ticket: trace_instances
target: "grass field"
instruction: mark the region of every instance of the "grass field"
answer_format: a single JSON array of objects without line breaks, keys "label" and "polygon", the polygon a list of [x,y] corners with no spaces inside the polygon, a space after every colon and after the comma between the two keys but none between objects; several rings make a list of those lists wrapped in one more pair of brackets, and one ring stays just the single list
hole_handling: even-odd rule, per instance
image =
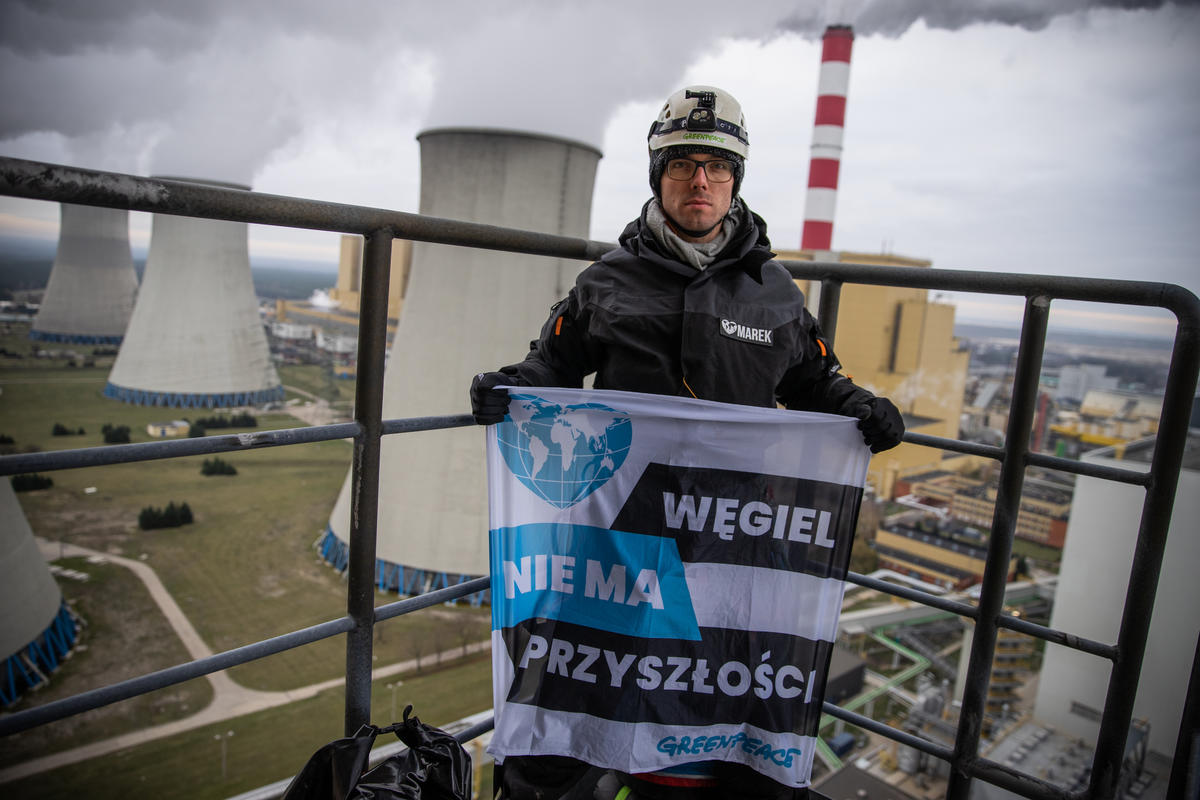
[{"label": "grass field", "polygon": [[[90,576],[86,582],[67,579],[60,580],[64,596],[85,623],[74,651],[54,675],[47,686],[23,698],[7,710],[18,711],[189,660],[188,653],[154,603],[144,585],[129,570],[111,563],[97,565],[82,558],[67,558],[56,563]],[[194,680],[38,728],[5,741],[0,751],[0,766],[15,764],[33,757],[184,717],[201,709],[212,699],[212,688],[206,680]]]},{"label": "grass field", "polygon": [[[218,652],[345,615],[346,591],[343,577],[319,559],[312,545],[323,530],[350,466],[351,444],[345,440],[221,454],[239,470],[236,476],[201,476],[203,456],[49,472],[54,487],[17,496],[36,535],[142,560],[154,569],[206,643]],[[0,358],[0,432],[14,439],[10,452],[88,447],[102,445],[102,425],[129,425],[133,442],[151,440],[146,424],[175,418],[209,416],[210,411],[133,407],[102,397],[108,366],[70,367],[66,354],[56,359]],[[121,586],[105,603],[115,615],[110,622],[87,633],[87,649],[56,674],[53,687],[26,700],[30,705],[90,688],[74,671],[88,659],[115,665],[133,651],[145,659],[147,671],[188,660],[179,643],[134,578],[115,566],[85,592]],[[382,623],[376,630],[374,657],[378,666],[418,657],[429,680],[454,696],[443,722],[490,707],[490,673],[484,660],[469,669],[485,689],[456,696],[460,678],[438,672],[432,654],[488,638],[487,610],[441,606]],[[309,751],[341,731],[341,693],[327,693],[317,699],[273,712],[278,720],[254,739],[241,735],[231,743],[230,780],[235,778],[234,752],[275,765],[277,772],[236,784],[244,789],[276,779],[299,766],[291,743]],[[20,737],[14,761],[160,721],[208,702],[195,692],[211,692],[206,681],[193,681],[163,692],[181,694],[169,703],[152,694],[142,709],[123,702],[84,727],[69,720]],[[345,643],[341,636],[230,670],[235,681],[255,690],[286,690],[345,675]],[[203,737],[178,746],[154,742],[113,758],[134,760],[129,773],[146,776],[146,784],[112,783],[142,795],[150,785],[167,797],[156,763],[166,759],[188,761],[187,750],[205,741]],[[136,524],[138,512],[147,505],[164,506],[169,502],[188,502],[196,522],[176,529],[141,531]],[[27,785],[81,786],[75,775],[111,775],[103,766],[90,773],[68,766]],[[5,352],[32,352],[21,326],[11,326],[0,338]],[[305,424],[283,413],[258,415],[259,429],[300,427]],[[97,670],[88,680],[100,685],[124,678],[115,668]],[[52,436],[54,422],[87,432],[77,436]],[[421,689],[418,713],[442,689]],[[242,790],[230,784],[214,790],[212,797]],[[397,596],[379,593],[376,604],[394,601]],[[274,761],[274,748],[288,752],[288,758]],[[78,588],[62,584],[68,598]],[[300,379],[284,370],[284,381]]]},{"label": "grass field", "polygon": [[[223,798],[295,775],[318,747],[343,735],[343,691],[333,688],[313,698],[184,733],[4,785],[4,796],[16,798],[77,798],[125,800],[132,797],[179,798]],[[413,703],[415,712],[423,721],[440,727],[491,705],[490,665],[485,654],[425,677],[406,678],[397,696],[397,717],[406,703]],[[372,718],[379,724],[391,716],[391,693],[380,680],[373,691]],[[221,742],[213,737],[231,731],[235,734],[226,740],[226,774],[221,776]],[[396,740],[390,736],[379,739],[379,745]]]},{"label": "grass field", "polygon": [[[303,365],[285,365],[277,368],[281,383],[288,387],[293,387],[326,400],[339,407],[352,408],[355,392],[355,380],[333,377],[326,366],[312,364]],[[310,399],[302,395],[303,399]]]}]

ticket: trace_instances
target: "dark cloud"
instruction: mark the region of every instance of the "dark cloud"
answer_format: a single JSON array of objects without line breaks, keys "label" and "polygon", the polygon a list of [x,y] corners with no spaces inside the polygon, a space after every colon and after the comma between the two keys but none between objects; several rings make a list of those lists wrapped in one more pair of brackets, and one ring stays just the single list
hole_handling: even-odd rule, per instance
[{"label": "dark cloud", "polygon": [[[800,5],[784,0],[743,5],[734,14],[714,0],[686,6],[618,0],[602,3],[564,3],[547,0],[484,4],[460,0],[441,0],[437,3],[363,0],[348,5],[319,0],[296,0],[285,4],[255,0],[163,3],[159,0],[9,0],[0,4],[0,142],[36,135],[58,135],[76,164],[131,171],[143,164],[151,172],[195,175],[248,183],[270,155],[304,131],[335,118],[368,126],[400,112],[411,126],[479,125],[553,133],[600,145],[607,122],[623,103],[660,99],[673,90],[688,66],[729,39],[768,39],[788,32],[815,39],[826,24],[851,21],[860,34],[899,35],[920,18],[930,27],[952,29],[980,21],[1037,29],[1059,14],[1101,6],[1148,7],[1162,3],[1062,0],[1049,11],[1041,0],[980,0],[970,3],[864,0]],[[429,64],[434,86],[415,87],[407,70],[414,61]],[[112,164],[116,154],[132,163]]]},{"label": "dark cloud", "polygon": [[920,20],[930,29],[959,30],[969,25],[992,24],[1016,27],[1031,31],[1042,30],[1057,17],[1097,9],[1146,10],[1171,5],[1189,6],[1196,5],[1196,0],[1041,0],[972,0],[968,2],[947,2],[939,0],[850,0],[839,5],[831,4],[820,10],[802,9],[789,15],[780,26],[785,29],[809,36],[817,34],[828,24],[851,24],[857,34],[899,37]]}]

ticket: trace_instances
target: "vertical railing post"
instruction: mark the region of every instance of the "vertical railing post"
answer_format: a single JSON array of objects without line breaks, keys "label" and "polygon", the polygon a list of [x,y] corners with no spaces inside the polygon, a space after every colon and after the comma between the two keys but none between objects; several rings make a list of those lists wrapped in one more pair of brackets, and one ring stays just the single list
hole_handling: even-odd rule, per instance
[{"label": "vertical railing post", "polygon": [[361,725],[370,721],[371,685],[377,520],[382,422],[383,377],[386,347],[386,326],[390,264],[393,234],[390,229],[379,229],[367,235],[363,252],[355,399],[355,419],[361,427],[354,443],[352,474],[351,513],[347,575],[347,612],[357,625],[347,634],[346,651],[345,729],[346,736],[353,735]]},{"label": "vertical railing post", "polygon": [[1027,299],[1005,440],[1003,459],[978,610],[954,751],[954,757],[946,796],[951,800],[967,800],[970,791],[971,777],[966,767],[977,758],[998,628],[997,622],[1003,610],[1009,564],[1023,486],[1026,459],[1033,425],[1050,305],[1048,297],[1032,296]]},{"label": "vertical railing post", "polygon": [[1188,687],[1185,698],[1172,764],[1170,779],[1167,793],[1167,797],[1200,797],[1200,637],[1198,637]]},{"label": "vertical railing post", "polygon": [[[1116,793],[1158,586],[1176,490],[1188,437],[1188,430],[1200,359],[1200,335],[1194,325],[1181,324],[1177,332],[1150,469],[1152,479],[1145,496],[1117,642],[1117,655],[1110,677],[1104,710],[1098,735],[1090,788],[1092,796],[1104,800],[1114,797]],[[1195,531],[1179,531],[1184,535],[1194,535]]]},{"label": "vertical railing post", "polygon": [[822,279],[818,311],[818,321],[827,343],[833,348],[836,335],[836,329],[839,310],[842,282],[834,279]]}]

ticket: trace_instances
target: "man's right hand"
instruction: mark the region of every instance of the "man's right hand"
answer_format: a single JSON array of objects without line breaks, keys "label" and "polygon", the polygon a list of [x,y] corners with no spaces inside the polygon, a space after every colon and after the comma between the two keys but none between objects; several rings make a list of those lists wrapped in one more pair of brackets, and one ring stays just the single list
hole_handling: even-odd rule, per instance
[{"label": "man's right hand", "polygon": [[497,423],[503,420],[507,413],[510,399],[507,391],[494,389],[498,385],[513,385],[516,381],[515,377],[499,372],[487,372],[476,375],[471,383],[470,394],[473,416],[477,424],[486,425]]}]

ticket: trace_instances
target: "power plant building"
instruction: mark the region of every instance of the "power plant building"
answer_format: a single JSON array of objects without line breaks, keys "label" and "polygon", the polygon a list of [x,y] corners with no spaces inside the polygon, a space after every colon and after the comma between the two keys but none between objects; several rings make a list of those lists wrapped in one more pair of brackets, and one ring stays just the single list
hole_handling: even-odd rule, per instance
[{"label": "power plant building", "polygon": [[138,281],[131,254],[128,230],[128,210],[61,204],[59,237],[55,259],[41,306],[31,328],[30,338],[45,341],[115,345],[121,342],[133,310],[138,290]]},{"label": "power plant building", "polygon": [[[360,306],[363,250],[364,238],[357,235],[343,235],[340,242],[339,263],[337,283],[329,292],[330,299],[336,303],[338,310],[357,313]],[[402,302],[407,285],[412,258],[412,242],[397,238],[392,245],[387,318],[392,321],[399,318]]]},{"label": "power plant building", "polygon": [[[558,259],[415,242],[404,305],[385,371],[384,419],[468,412],[468,388],[473,375],[521,360],[554,304],[566,294],[583,263]],[[488,574],[488,525],[483,430],[472,426],[455,430],[387,436],[382,446],[376,571],[380,587],[412,593],[459,582],[464,577]],[[601,153],[587,144],[545,135],[473,128],[434,129],[421,134],[420,214],[576,237],[588,235],[595,172]],[[321,549],[326,560],[340,568],[345,566],[350,518],[350,480],[349,475],[333,511]]]},{"label": "power plant building", "polygon": [[0,660],[0,704],[7,706],[16,701],[24,692],[45,682],[74,645],[77,633],[76,623],[43,557],[9,480],[0,480]]},{"label": "power plant building", "polygon": [[[143,283],[127,331],[104,391],[105,396],[138,405],[206,408],[257,405],[282,400],[284,393],[270,356],[266,335],[259,314],[250,268],[246,223],[155,214]],[[227,188],[249,189],[240,185],[198,181]]]},{"label": "power plant building", "polygon": [[[1200,583],[1195,579],[1200,567],[1200,432],[1192,430],[1188,436],[1142,668],[1133,708],[1134,717],[1149,721],[1149,749],[1169,757],[1174,753],[1181,720],[1182,708],[1200,627]],[[1050,627],[1103,642],[1116,642],[1145,494],[1142,487],[1081,475],[1077,479]],[[1105,660],[1068,648],[1047,646],[1035,706],[1035,716],[1068,734],[1095,744],[1112,666]],[[1155,439],[1095,450],[1082,456],[1083,463],[1148,472]]]},{"label": "power plant building", "polygon": [[[834,349],[845,371],[855,382],[879,395],[888,396],[903,414],[908,431],[946,438],[958,438],[970,352],[954,337],[954,305],[929,301],[927,289],[847,284],[841,290]],[[939,468],[942,456],[939,450],[906,443],[872,457],[867,478],[879,496],[891,498],[898,478]],[[931,266],[930,261],[885,254],[776,250],[780,259],[803,261],[831,259],[849,263],[922,269]],[[815,313],[821,284],[802,280],[798,283]]]}]

